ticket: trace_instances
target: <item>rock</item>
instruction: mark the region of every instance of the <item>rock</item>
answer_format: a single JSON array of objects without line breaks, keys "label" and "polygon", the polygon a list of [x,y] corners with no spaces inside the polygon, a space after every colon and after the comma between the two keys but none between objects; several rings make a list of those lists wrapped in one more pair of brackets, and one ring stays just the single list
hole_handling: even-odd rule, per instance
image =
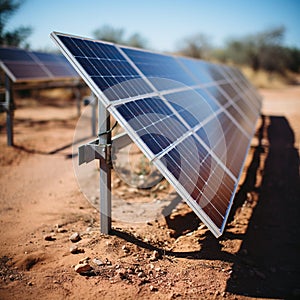
[{"label": "rock", "polygon": [[149,261],[154,261],[158,259],[159,257],[160,256],[158,251],[156,250],[155,249],[149,259],[151,260]]},{"label": "rock", "polygon": [[74,243],[80,241],[81,239],[80,234],[77,232],[76,232],[69,237],[70,241]]},{"label": "rock", "polygon": [[54,241],[57,239],[52,235],[45,235],[44,238],[45,241]]},{"label": "rock", "polygon": [[58,228],[57,231],[59,233],[66,233],[67,231],[67,229],[62,228]]},{"label": "rock", "polygon": [[125,253],[129,253],[130,251],[130,250],[125,244],[124,246],[123,244],[122,249],[124,252]]},{"label": "rock", "polygon": [[101,266],[106,264],[102,261],[96,258],[95,258],[91,261],[98,266]]},{"label": "rock", "polygon": [[86,257],[82,259],[79,261],[79,265],[80,264],[88,263],[90,259],[90,257]]},{"label": "rock", "polygon": [[150,287],[150,291],[154,292],[158,290],[157,288],[152,285],[150,285],[149,289]]},{"label": "rock", "polygon": [[136,275],[140,278],[145,277],[146,276],[144,272],[140,271],[142,272],[140,272]]},{"label": "rock", "polygon": [[203,224],[201,224],[198,228],[198,230],[201,230],[206,228],[207,227]]},{"label": "rock", "polygon": [[70,247],[70,253],[74,254],[83,253],[85,252],[84,249],[78,248],[78,246],[72,246],[74,247]]},{"label": "rock", "polygon": [[85,263],[80,263],[76,265],[74,269],[75,269],[76,272],[80,274],[87,273],[91,271],[92,271],[93,268],[89,265],[91,264]]}]

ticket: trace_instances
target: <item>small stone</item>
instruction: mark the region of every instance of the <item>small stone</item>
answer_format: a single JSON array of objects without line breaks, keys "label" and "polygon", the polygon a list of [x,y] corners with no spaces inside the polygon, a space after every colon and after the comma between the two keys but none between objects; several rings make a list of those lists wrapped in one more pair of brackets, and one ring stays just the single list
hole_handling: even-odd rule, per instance
[{"label": "small stone", "polygon": [[50,235],[45,235],[44,238],[45,241],[55,241],[56,239],[54,236]]},{"label": "small stone", "polygon": [[149,290],[153,292],[159,290],[157,288],[152,285],[151,284],[149,288],[151,289]]},{"label": "small stone", "polygon": [[81,239],[81,238],[78,232],[76,232],[69,237],[70,241],[74,243],[80,241]]},{"label": "small stone", "polygon": [[124,252],[125,253],[129,253],[130,251],[130,250],[125,244],[124,246],[123,244],[122,249]]},{"label": "small stone", "polygon": [[202,224],[198,227],[198,231],[199,230],[205,229],[206,226],[203,224]]},{"label": "small stone", "polygon": [[88,263],[90,259],[90,257],[86,257],[82,259],[79,261],[79,265],[80,264]]},{"label": "small stone", "polygon": [[62,228],[58,228],[57,231],[59,233],[66,233],[67,231],[67,229]]},{"label": "small stone", "polygon": [[93,269],[92,268],[88,263],[80,263],[76,265],[75,268],[74,268],[77,273],[81,274],[89,272]]},{"label": "small stone", "polygon": [[34,282],[30,281],[26,284],[29,286],[33,286],[33,283]]},{"label": "small stone", "polygon": [[158,259],[159,257],[160,256],[158,251],[156,250],[155,249],[150,257],[150,261],[154,261]]},{"label": "small stone", "polygon": [[76,246],[72,246],[74,247],[70,247],[70,253],[74,254],[83,253],[85,252],[84,249],[79,248]]},{"label": "small stone", "polygon": [[145,277],[145,273],[144,272],[140,272],[136,275],[140,278]]},{"label": "small stone", "polygon": [[100,260],[96,258],[91,261],[98,266],[101,266],[105,264],[105,263]]}]

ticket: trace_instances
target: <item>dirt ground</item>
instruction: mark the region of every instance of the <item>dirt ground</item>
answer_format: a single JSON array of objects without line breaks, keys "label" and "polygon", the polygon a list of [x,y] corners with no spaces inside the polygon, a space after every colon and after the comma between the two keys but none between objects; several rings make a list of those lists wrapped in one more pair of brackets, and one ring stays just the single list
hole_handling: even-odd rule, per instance
[{"label": "dirt ground", "polygon": [[[17,98],[18,107],[15,113],[15,148],[6,147],[5,122],[4,114],[0,115],[0,277],[0,299],[232,299],[300,299],[300,264],[299,260],[300,196],[299,165],[300,130],[300,86],[293,86],[274,90],[260,90],[264,98],[263,111],[264,117],[259,121],[257,134],[252,143],[225,234],[216,240],[186,204],[181,202],[172,210],[170,215],[160,215],[147,221],[132,217],[131,221],[113,220],[113,230],[111,235],[104,235],[99,233],[99,213],[86,199],[79,189],[72,165],[72,141],[77,120],[75,104],[71,101],[37,101]],[[113,189],[117,195],[134,203],[154,202],[170,193],[168,184],[163,181],[153,188],[141,191],[127,186],[113,173]],[[81,261],[92,268],[85,273],[78,274],[74,267]],[[78,232],[81,238],[78,242],[70,242],[71,234]]]}]

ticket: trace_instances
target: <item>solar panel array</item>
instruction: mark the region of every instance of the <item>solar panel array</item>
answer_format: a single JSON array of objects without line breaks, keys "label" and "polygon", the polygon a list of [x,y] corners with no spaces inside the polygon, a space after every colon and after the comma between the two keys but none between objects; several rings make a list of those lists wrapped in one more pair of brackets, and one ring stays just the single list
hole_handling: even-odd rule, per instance
[{"label": "solar panel array", "polygon": [[11,47],[0,47],[0,66],[13,82],[36,81],[36,80],[41,81],[55,80],[79,78],[78,74],[63,55],[46,53],[32,51]]},{"label": "solar panel array", "polygon": [[217,238],[223,232],[239,179],[261,107],[261,98],[237,68],[230,67],[192,59],[156,53],[58,33],[52,33],[52,37],[78,72],[111,113],[125,129],[130,137],[140,148],[148,158],[160,171],[212,232]]}]

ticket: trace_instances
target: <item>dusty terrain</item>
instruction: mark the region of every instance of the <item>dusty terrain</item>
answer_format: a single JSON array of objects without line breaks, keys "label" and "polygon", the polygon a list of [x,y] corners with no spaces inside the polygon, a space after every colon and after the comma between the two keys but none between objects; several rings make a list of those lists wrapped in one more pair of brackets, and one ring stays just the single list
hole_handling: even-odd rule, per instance
[{"label": "dusty terrain", "polygon": [[[300,299],[299,231],[300,216],[299,150],[300,144],[300,86],[272,90],[261,90],[264,97],[263,113],[265,117],[259,121],[257,134],[253,141],[236,197],[232,215],[223,236],[218,240],[203,226],[195,215],[184,203],[180,203],[167,217],[162,215],[142,223],[138,217],[128,222],[113,219],[113,233],[108,236],[99,233],[99,214],[80,192],[72,165],[72,142],[77,119],[74,101],[51,100],[53,101],[17,99],[18,108],[15,114],[15,148],[8,148],[6,144],[4,113],[0,115],[0,263],[0,299],[231,299]],[[113,173],[113,190],[120,196],[133,202],[151,201],[168,196],[170,186],[164,181],[154,188],[142,191],[129,187]],[[93,269],[85,274],[76,273],[74,267],[82,260],[86,260]],[[74,244],[69,238],[76,231],[82,239]]]}]

